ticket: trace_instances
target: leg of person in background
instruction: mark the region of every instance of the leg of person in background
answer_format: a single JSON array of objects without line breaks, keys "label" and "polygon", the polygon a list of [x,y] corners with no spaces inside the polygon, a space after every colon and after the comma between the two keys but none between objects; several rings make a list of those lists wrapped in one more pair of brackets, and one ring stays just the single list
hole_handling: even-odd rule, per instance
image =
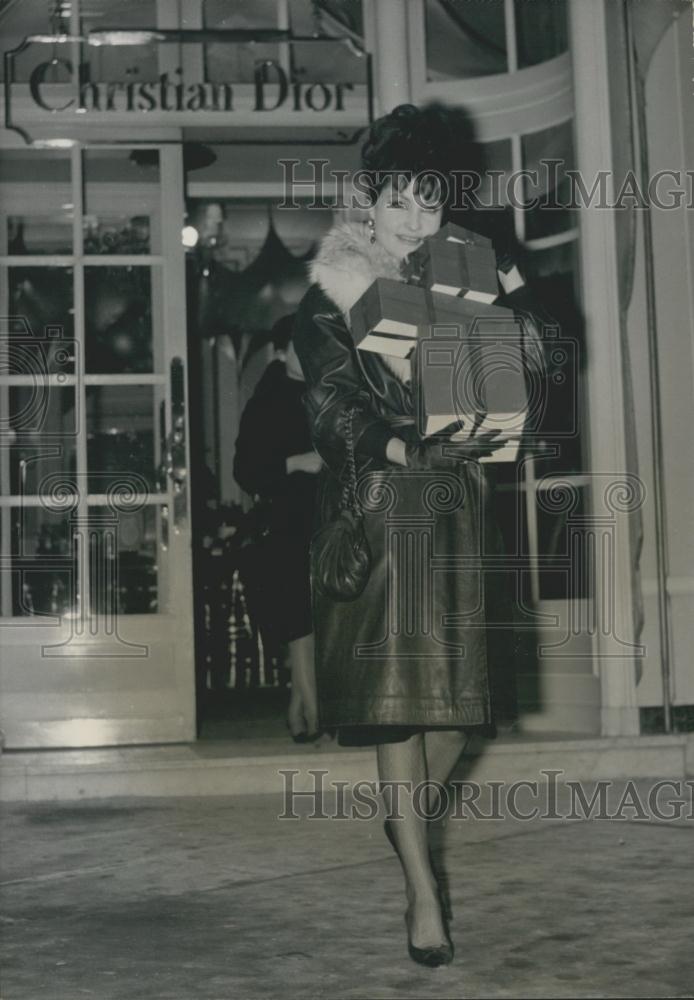
[{"label": "leg of person in background", "polygon": [[295,738],[304,734],[315,739],[318,729],[318,717],[316,683],[314,660],[314,644],[313,635],[309,634],[289,642],[289,656],[291,676],[291,692],[288,713],[288,721],[291,734]]}]

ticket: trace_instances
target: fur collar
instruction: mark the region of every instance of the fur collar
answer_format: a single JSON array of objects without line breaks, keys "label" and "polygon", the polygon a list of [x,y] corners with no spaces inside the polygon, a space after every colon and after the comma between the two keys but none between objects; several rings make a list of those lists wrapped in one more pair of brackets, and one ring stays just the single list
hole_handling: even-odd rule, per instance
[{"label": "fur collar", "polygon": [[[322,240],[317,255],[310,264],[309,272],[311,281],[318,284],[325,293],[338,307],[349,324],[349,310],[377,278],[381,277],[404,281],[401,262],[378,244],[371,244],[367,225],[355,222],[342,222],[335,225]],[[382,359],[401,381],[409,381],[411,373],[410,360],[381,355]]]}]

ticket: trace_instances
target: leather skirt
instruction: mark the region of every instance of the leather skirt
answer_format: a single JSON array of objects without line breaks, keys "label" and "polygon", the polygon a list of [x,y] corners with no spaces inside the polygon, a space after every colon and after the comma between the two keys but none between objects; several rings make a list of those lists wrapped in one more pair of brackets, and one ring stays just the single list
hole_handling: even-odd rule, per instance
[{"label": "leather skirt", "polygon": [[[387,742],[389,736],[404,740],[419,729],[485,726],[492,720],[486,655],[485,600],[482,565],[487,489],[484,468],[475,462],[464,463],[455,471],[414,471],[390,464],[375,468],[373,462],[359,474],[358,493],[372,556],[371,574],[364,592],[354,601],[340,603],[313,592],[313,608],[320,721],[323,728],[339,728],[342,743]],[[341,487],[337,478],[325,471],[320,478],[318,508],[320,525],[337,516]],[[415,433],[411,418],[397,421],[401,438]]]}]

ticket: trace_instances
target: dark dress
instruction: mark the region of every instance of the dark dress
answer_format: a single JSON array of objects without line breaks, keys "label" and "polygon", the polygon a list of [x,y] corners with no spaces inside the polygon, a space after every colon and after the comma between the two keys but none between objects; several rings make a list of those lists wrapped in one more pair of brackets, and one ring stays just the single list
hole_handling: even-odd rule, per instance
[{"label": "dark dress", "polygon": [[317,475],[298,471],[288,474],[286,470],[286,458],[313,450],[308,422],[302,399],[305,389],[304,383],[289,377],[282,362],[276,360],[267,367],[243,413],[234,457],[234,476],[245,491],[258,497],[267,533],[248,550],[249,562],[245,574],[253,611],[264,639],[269,639],[272,646],[308,635],[312,632],[309,556],[310,540],[314,524]]},{"label": "dark dress", "polygon": [[345,463],[344,411],[355,405],[360,409],[353,423],[360,496],[372,558],[372,570],[365,592],[354,602],[336,602],[314,592],[317,681],[321,726],[340,728],[341,742],[379,742],[407,738],[415,728],[482,726],[491,722],[483,582],[480,570],[487,494],[485,469],[476,462],[461,463],[457,471],[415,472],[386,461],[386,442],[395,435],[405,438],[415,435],[413,399],[409,384],[399,379],[379,355],[356,351],[341,311],[318,285],[311,286],[297,312],[294,343],[306,377],[306,400],[315,446],[327,464],[319,481],[318,524],[332,520],[338,508]]}]

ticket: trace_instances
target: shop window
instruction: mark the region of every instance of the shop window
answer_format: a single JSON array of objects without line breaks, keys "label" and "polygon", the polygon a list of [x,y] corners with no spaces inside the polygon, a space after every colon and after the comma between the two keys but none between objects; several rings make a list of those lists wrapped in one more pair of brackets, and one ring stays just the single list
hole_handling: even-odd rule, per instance
[{"label": "shop window", "polygon": [[425,0],[425,24],[427,79],[431,81],[453,79],[469,79],[508,72],[508,63],[506,45],[505,0],[484,0],[470,3],[459,0]]},{"label": "shop window", "polygon": [[537,516],[540,598],[547,600],[574,600],[592,597],[594,588],[593,576],[596,554],[592,549],[593,541],[590,532],[585,532],[588,511],[587,496],[587,487],[567,481],[554,486],[550,485],[545,489],[541,483],[537,506]]},{"label": "shop window", "polygon": [[76,589],[77,571],[76,552],[73,540],[73,525],[70,513],[50,510],[43,506],[10,507],[3,518],[0,542],[5,558],[9,564],[10,584],[8,595],[10,600],[3,613],[23,617],[70,614],[76,610]]},{"label": "shop window", "polygon": [[84,272],[85,298],[85,366],[88,373],[102,374],[106,373],[123,374],[153,372],[152,272],[149,266],[106,267],[86,267]]},{"label": "shop window", "polygon": [[[249,83],[253,81],[256,63],[267,60],[280,61],[280,46],[276,44],[228,44],[220,41],[207,43],[204,47],[205,55],[206,79],[211,82],[230,82]],[[203,4],[203,23],[205,28],[232,29],[274,29],[279,27],[277,0],[239,0],[231,5],[225,0],[206,0]]]},{"label": "shop window", "polygon": [[142,478],[149,489],[154,490],[156,482],[155,451],[156,403],[154,388],[150,386],[114,384],[101,386],[88,386],[86,392],[87,445],[90,493],[105,494],[111,489],[117,489],[125,470]]},{"label": "shop window", "polygon": [[547,375],[544,384],[542,406],[533,428],[536,476],[578,474],[584,472],[584,460],[581,443],[583,404],[583,376],[586,362],[581,309],[577,284],[578,266],[576,241],[572,241],[543,250],[527,250],[523,259],[528,283],[534,294],[557,324],[559,331],[555,338],[545,339],[544,354]]},{"label": "shop window", "polygon": [[[47,327],[62,331],[63,335],[70,338],[74,336],[73,281],[72,267],[40,266],[28,267],[9,267],[7,274],[9,293],[10,316],[21,317],[29,329],[42,331]],[[47,374],[59,374],[62,369],[50,347],[50,342],[46,342],[46,350],[50,360]],[[34,364],[33,353],[28,364]],[[38,369],[41,375],[45,369]]]},{"label": "shop window", "polygon": [[144,148],[136,150],[85,150],[82,156],[84,193],[83,237],[85,255],[140,255],[161,253],[160,173],[159,152],[155,149]]},{"label": "shop window", "polygon": [[514,0],[517,47],[518,68],[521,69],[535,65],[556,57],[566,51],[568,47],[566,0]]},{"label": "shop window", "polygon": [[482,144],[482,159],[484,171],[481,184],[477,196],[482,206],[486,208],[499,208],[505,206],[506,202],[505,189],[505,179],[510,175],[512,168],[512,146],[510,138]]},{"label": "shop window", "polygon": [[[60,30],[69,31],[69,25],[64,19],[51,14],[51,6],[47,3],[24,3],[4,4],[0,14],[0,34],[3,51],[14,49],[30,34],[53,34]],[[33,45],[15,57],[12,77],[15,82],[27,83],[36,66],[51,58],[50,50],[45,45]],[[4,60],[0,60],[0,80],[5,81]],[[64,75],[59,82],[64,82]]]},{"label": "shop window", "polygon": [[1,489],[1,493],[26,497],[52,491],[59,481],[62,488],[75,481],[77,439],[78,427],[74,388],[43,384],[38,378],[34,385],[1,387],[0,395],[6,395],[6,423],[8,445],[5,457],[5,469]]},{"label": "shop window", "polygon": [[[349,44],[334,43],[250,44],[231,44],[221,41],[205,44],[205,65],[206,79],[211,82],[228,82],[252,83],[257,65],[265,60],[271,60],[280,65],[292,82],[332,82],[359,83],[364,81],[364,61]],[[254,29],[287,28],[296,36],[311,36],[315,34],[351,40],[359,47],[363,47],[362,0],[349,0],[345,3],[322,3],[317,5],[309,0],[289,0],[288,4],[273,0],[239,0],[231,5],[225,0],[205,0],[203,8],[205,28],[236,29]]]},{"label": "shop window", "polygon": [[110,507],[89,506],[89,548],[92,571],[90,577],[90,606],[93,612],[104,614],[152,614],[162,610],[159,592],[160,586],[157,561],[158,518],[160,514],[157,507],[150,505],[131,513],[121,511],[116,516]]},{"label": "shop window", "polygon": [[21,256],[54,254],[69,255],[73,252],[73,210],[69,152],[47,151],[23,148],[3,150],[0,159],[0,217],[2,221],[2,253]]},{"label": "shop window", "polygon": [[[160,47],[154,42],[146,45],[84,46],[82,59],[89,64],[89,76],[92,82],[154,82],[160,75],[159,60]],[[157,25],[157,0],[89,0],[89,4],[81,3],[81,33],[86,36],[89,31],[105,28],[151,28]]]},{"label": "shop window", "polygon": [[525,179],[525,201],[529,206],[535,198],[539,201],[537,206],[524,210],[525,224],[525,238],[529,240],[542,238],[565,232],[577,225],[576,211],[564,206],[570,203],[571,187],[566,171],[575,169],[573,133],[573,121],[569,120],[542,130],[524,135],[521,140],[523,169],[537,172],[537,183],[529,178]]}]

